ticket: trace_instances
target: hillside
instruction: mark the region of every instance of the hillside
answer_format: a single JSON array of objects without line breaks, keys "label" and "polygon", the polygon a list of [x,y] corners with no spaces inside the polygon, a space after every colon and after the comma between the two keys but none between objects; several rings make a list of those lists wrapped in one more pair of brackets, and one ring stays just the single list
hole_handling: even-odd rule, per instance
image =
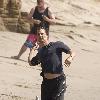
[{"label": "hillside", "polygon": [[[50,29],[50,41],[62,41],[70,47],[76,52],[76,56],[71,65],[68,69],[64,65],[64,71],[67,77],[67,87],[68,85],[67,91],[65,94],[65,100],[99,100],[100,98],[100,60],[100,8],[100,1],[98,0],[92,1],[94,0],[46,0],[46,2],[52,9],[55,15],[61,19],[62,19],[61,23],[62,22],[66,24],[66,26],[52,25]],[[19,51],[20,48],[24,42],[27,36],[27,34],[16,33],[12,32],[5,31],[0,31],[0,100],[35,100],[37,94],[40,98],[40,87],[42,79],[42,77],[40,77],[40,70],[41,70],[40,66],[37,66],[33,67],[28,65],[27,58],[29,53],[29,49],[25,54],[23,54],[20,60],[11,59],[11,56],[16,55]],[[21,11],[24,12],[29,12],[32,6],[36,5],[36,0],[22,0],[22,6]],[[63,54],[63,62],[66,57],[65,58],[65,54]],[[0,22],[2,22],[2,26],[4,25],[1,19],[0,18]]]}]

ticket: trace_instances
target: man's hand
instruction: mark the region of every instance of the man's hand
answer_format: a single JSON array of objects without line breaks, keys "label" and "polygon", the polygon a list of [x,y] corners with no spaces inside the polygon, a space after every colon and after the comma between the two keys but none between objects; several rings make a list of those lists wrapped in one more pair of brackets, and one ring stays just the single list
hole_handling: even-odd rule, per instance
[{"label": "man's hand", "polygon": [[43,15],[42,14],[43,19],[48,22],[49,22],[49,18],[47,16]]},{"label": "man's hand", "polygon": [[42,16],[44,21],[46,21],[51,24],[56,24],[56,23],[55,19],[51,19],[44,15]]},{"label": "man's hand", "polygon": [[33,23],[35,24],[39,24],[38,25],[42,22],[39,20],[33,19]]},{"label": "man's hand", "polygon": [[71,50],[69,52],[70,56],[65,60],[64,65],[67,67],[69,67],[71,63],[71,62],[75,56],[77,54]]},{"label": "man's hand", "polygon": [[65,60],[64,65],[67,67],[69,67],[71,63],[72,59],[72,57],[70,56]]}]

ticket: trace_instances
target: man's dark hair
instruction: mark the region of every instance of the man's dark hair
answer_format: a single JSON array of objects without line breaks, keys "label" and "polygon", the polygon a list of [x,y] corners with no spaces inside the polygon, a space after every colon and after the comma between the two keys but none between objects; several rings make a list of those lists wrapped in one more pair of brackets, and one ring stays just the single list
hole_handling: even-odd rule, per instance
[{"label": "man's dark hair", "polygon": [[49,32],[50,31],[46,28],[44,27],[41,27],[41,26],[37,28],[37,31],[41,29],[44,29],[47,35],[49,35],[48,31]]},{"label": "man's dark hair", "polygon": [[38,5],[40,1],[45,1],[43,0],[37,0]]}]

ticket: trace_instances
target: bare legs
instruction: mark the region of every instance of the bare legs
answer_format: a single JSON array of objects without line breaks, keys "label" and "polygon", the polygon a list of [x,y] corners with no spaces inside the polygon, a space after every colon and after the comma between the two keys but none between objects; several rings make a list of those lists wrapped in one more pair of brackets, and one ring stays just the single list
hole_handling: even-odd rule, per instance
[{"label": "bare legs", "polygon": [[27,48],[23,43],[23,45],[20,50],[17,56],[13,56],[10,58],[19,59],[23,53],[27,50]]},{"label": "bare legs", "polygon": [[[20,50],[17,56],[13,56],[10,58],[16,59],[20,59],[21,55],[26,51],[28,47],[23,44],[23,45]],[[32,48],[30,48],[30,53],[28,54],[32,56],[34,51],[38,49],[40,47],[37,45]],[[31,56],[31,58],[32,58],[32,57]]]}]

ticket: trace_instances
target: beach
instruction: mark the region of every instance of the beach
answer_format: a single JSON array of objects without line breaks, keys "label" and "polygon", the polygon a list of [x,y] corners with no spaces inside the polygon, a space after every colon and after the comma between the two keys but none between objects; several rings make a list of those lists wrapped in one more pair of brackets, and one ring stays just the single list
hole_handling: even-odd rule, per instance
[{"label": "beach", "polygon": [[[99,18],[95,16],[91,16],[90,20],[88,20],[92,23],[87,23],[87,21],[80,20],[74,20],[76,19],[72,18],[73,20],[70,21],[70,24],[67,26],[52,25],[50,28],[50,41],[61,41],[68,45],[71,48],[76,52],[76,56],[73,60],[69,68],[68,68],[64,66],[64,70],[67,80],[66,79],[67,85],[67,90],[65,94],[65,100],[99,100],[100,98],[100,60],[100,22]],[[0,100],[35,100],[36,96],[39,96],[40,99],[40,93],[42,78],[40,75],[41,69],[40,65],[36,66],[29,66],[28,62],[27,62],[29,51],[28,49],[24,54],[23,54],[19,60],[13,59],[12,60],[11,56],[17,55],[22,45],[26,39],[27,38],[27,34],[17,33],[5,31],[0,31]],[[67,57],[66,54],[63,54],[63,63],[66,57]],[[72,14],[68,14],[69,16],[66,20],[66,24],[68,20],[68,18],[71,19],[70,16]],[[100,9],[96,9],[97,13],[98,11],[98,16],[100,17],[99,13]],[[35,51],[34,55],[35,55],[37,51]],[[84,18],[84,14],[83,13],[83,16]],[[87,19],[88,17],[85,16]],[[60,16],[60,14],[57,15]]]}]

